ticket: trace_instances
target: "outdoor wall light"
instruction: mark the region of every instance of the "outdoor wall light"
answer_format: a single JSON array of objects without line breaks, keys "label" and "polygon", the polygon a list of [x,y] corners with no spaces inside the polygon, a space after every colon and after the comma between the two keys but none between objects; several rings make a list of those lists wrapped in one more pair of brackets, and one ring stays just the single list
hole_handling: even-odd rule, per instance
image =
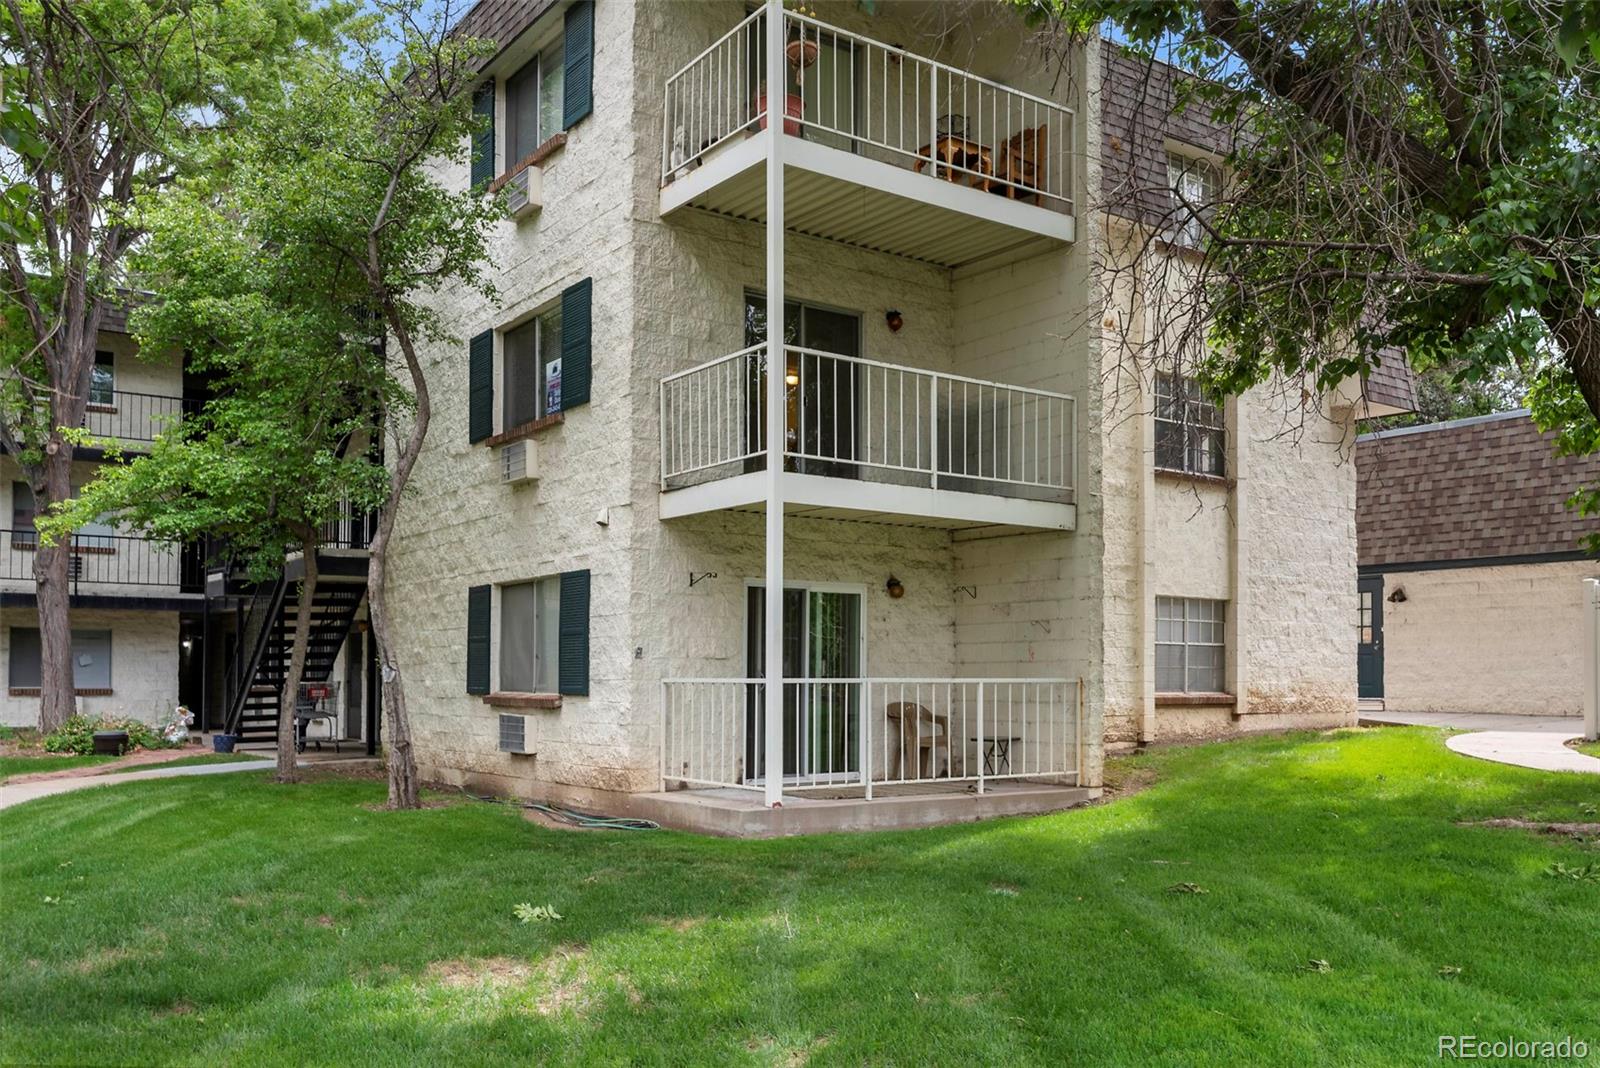
[{"label": "outdoor wall light", "polygon": [[1397,604],[1406,602],[1408,598],[1403,587],[1396,587],[1394,592],[1388,596],[1387,600],[1391,603]]},{"label": "outdoor wall light", "polygon": [[901,312],[895,309],[891,309],[886,311],[885,315],[886,323],[891,332],[898,332],[904,324],[904,320]]},{"label": "outdoor wall light", "polygon": [[785,375],[785,381],[788,386],[797,386],[800,380],[798,372],[794,370],[788,370]]},{"label": "outdoor wall light", "polygon": [[905,594],[905,589],[902,583],[894,576],[890,576],[887,580],[885,586],[886,591],[892,599],[900,599]]}]

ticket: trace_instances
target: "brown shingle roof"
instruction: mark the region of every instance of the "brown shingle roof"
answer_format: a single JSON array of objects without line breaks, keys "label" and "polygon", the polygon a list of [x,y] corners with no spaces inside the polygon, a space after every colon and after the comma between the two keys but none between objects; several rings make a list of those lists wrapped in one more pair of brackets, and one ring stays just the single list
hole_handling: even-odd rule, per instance
[{"label": "brown shingle roof", "polygon": [[1367,375],[1364,381],[1364,394],[1369,403],[1376,405],[1385,405],[1408,412],[1416,411],[1415,379],[1405,360],[1404,352],[1396,349],[1388,349],[1381,354],[1382,362]]},{"label": "brown shingle roof", "polygon": [[1220,157],[1232,149],[1233,133],[1229,127],[1212,119],[1198,102],[1175,115],[1175,85],[1180,75],[1171,65],[1128,55],[1115,42],[1102,41],[1102,198],[1107,208],[1130,218],[1142,213],[1154,217],[1170,210],[1167,140],[1187,145]]},{"label": "brown shingle roof", "polygon": [[1364,435],[1356,444],[1358,557],[1361,567],[1450,562],[1533,555],[1580,553],[1583,536],[1600,531],[1600,523],[1564,506],[1571,493],[1585,483],[1600,480],[1600,456],[1556,457],[1550,435],[1539,432],[1525,411]]},{"label": "brown shingle roof", "polygon": [[[454,26],[451,32],[464,36],[480,38],[494,42],[497,54],[513,43],[515,39],[541,16],[557,4],[560,0],[479,0]],[[477,70],[485,69],[493,59],[493,55],[486,57],[477,64]]]}]

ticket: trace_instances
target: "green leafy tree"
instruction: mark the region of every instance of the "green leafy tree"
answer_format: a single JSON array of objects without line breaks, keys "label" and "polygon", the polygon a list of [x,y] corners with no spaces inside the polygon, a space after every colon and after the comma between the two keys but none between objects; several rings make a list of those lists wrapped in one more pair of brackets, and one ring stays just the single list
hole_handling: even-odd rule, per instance
[{"label": "green leafy tree", "polygon": [[[300,0],[0,0],[0,58],[6,79],[0,129],[0,255],[0,447],[17,460],[42,512],[69,498],[72,448],[62,430],[83,425],[98,331],[126,281],[126,256],[143,233],[129,211],[141,198],[204,162],[209,143],[263,91],[278,87],[281,67],[305,44],[327,41],[331,25],[345,13],[341,5]],[[48,731],[66,720],[75,706],[70,644],[69,546],[56,543],[35,553],[34,570],[42,649],[40,728]]]},{"label": "green leafy tree", "polygon": [[[1232,394],[1281,375],[1324,391],[1402,351],[1418,366],[1451,366],[1473,381],[1487,381],[1508,367],[1536,368],[1543,392],[1573,400],[1553,407],[1593,427],[1600,402],[1600,4],[1525,0],[1390,0],[1366,5],[1313,0],[1016,0],[1047,32],[1086,41],[1111,22],[1128,53],[1176,65],[1179,108],[1198,108],[1226,129],[1226,172],[1211,202],[1191,204],[1163,189],[1113,189],[1099,207],[1145,222],[1143,245],[1113,270],[1147,274],[1159,258],[1182,263],[1165,280],[1175,292],[1148,356],[1199,358],[1210,386]],[[1197,216],[1204,235],[1193,250],[1175,257],[1163,243],[1176,216]],[[1154,196],[1173,206],[1167,216],[1147,210]],[[1166,69],[1150,62],[1145,80],[1168,77]]]},{"label": "green leafy tree", "polygon": [[[249,542],[263,547],[262,568],[281,561],[288,519],[304,532],[349,474],[330,466],[302,496],[292,492],[296,476],[328,461],[328,443],[370,416],[386,469],[369,556],[368,605],[382,670],[390,804],[402,808],[420,803],[403,676],[387,601],[388,549],[410,476],[429,428],[431,405],[418,346],[452,339],[434,308],[444,293],[470,288],[488,295],[486,235],[505,207],[480,191],[449,191],[437,179],[439,162],[464,160],[476,124],[469,95],[488,44],[451,35],[452,6],[411,0],[374,0],[366,14],[343,24],[339,52],[307,54],[287,73],[281,95],[258,99],[210,177],[181,188],[150,214],[151,250],[139,258],[140,284],[160,294],[136,319],[144,341],[231,354],[230,374],[249,389],[235,391],[199,441],[167,466],[179,476],[165,496],[188,530],[203,530],[208,519],[232,523],[232,505],[243,505],[244,529],[274,533]],[[253,443],[225,493],[215,495],[205,482],[207,466],[226,463],[235,434]],[[138,514],[150,485],[131,473],[120,499]],[[150,466],[152,480],[165,459],[160,450],[130,467]]]}]

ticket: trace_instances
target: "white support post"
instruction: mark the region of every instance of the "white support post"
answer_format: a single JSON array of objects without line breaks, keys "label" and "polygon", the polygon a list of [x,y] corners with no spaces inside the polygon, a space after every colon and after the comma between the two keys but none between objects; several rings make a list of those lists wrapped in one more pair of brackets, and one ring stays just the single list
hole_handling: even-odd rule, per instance
[{"label": "white support post", "polygon": [[985,783],[986,763],[988,751],[985,746],[985,692],[988,686],[980,679],[977,683],[977,705],[976,720],[978,771],[976,793],[981,796],[985,793]]},{"label": "white support post", "polygon": [[1600,740],[1600,580],[1584,579],[1583,611],[1585,616],[1583,661],[1584,669],[1584,737],[1589,741]]},{"label": "white support post", "polygon": [[785,403],[784,224],[784,125],[787,114],[787,88],[785,78],[785,16],[781,0],[766,0],[765,36],[767,169],[766,174],[766,435],[765,678],[764,803],[771,808],[782,804],[784,761],[783,614],[784,538],[783,477],[787,407]]}]

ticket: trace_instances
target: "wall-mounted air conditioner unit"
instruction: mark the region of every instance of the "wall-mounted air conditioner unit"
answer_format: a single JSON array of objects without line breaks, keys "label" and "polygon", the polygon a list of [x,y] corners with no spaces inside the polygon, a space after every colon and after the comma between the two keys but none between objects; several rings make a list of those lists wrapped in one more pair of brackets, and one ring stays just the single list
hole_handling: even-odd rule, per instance
[{"label": "wall-mounted air conditioner unit", "polygon": [[525,439],[502,446],[500,455],[502,470],[502,483],[511,484],[532,481],[538,477],[536,444],[532,441]]},{"label": "wall-mounted air conditioner unit", "polygon": [[510,178],[504,187],[508,205],[514,218],[521,219],[531,215],[542,208],[542,169],[536,166],[527,166]]},{"label": "wall-mounted air conditioner unit", "polygon": [[501,713],[498,718],[498,748],[501,752],[517,755],[535,755],[535,717],[526,715]]}]

